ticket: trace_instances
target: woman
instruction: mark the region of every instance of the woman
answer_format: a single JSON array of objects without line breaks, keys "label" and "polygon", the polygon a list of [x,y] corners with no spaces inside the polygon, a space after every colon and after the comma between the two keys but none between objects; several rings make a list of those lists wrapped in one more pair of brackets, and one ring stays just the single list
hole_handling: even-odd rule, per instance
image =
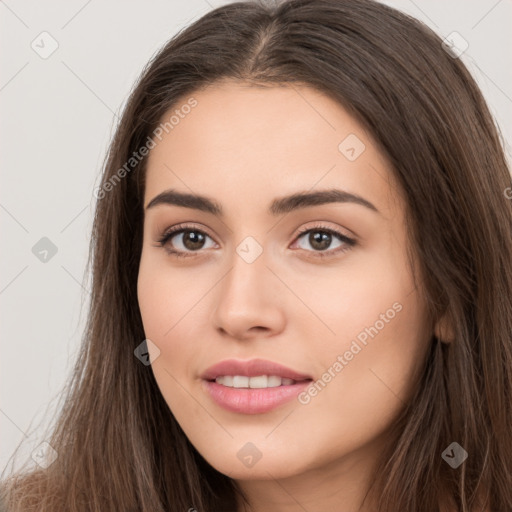
[{"label": "woman", "polygon": [[287,0],[271,6],[255,2],[232,3],[208,13],[170,41],[149,64],[130,97],[110,149],[100,187],[92,238],[93,288],[86,338],[59,422],[48,441],[54,456],[46,468],[4,483],[4,500],[9,510],[124,511],[379,511],[503,512],[512,510],[512,306],[512,207],[507,195],[511,180],[496,127],[479,90],[465,67],[427,27],[397,11],[369,0]]}]

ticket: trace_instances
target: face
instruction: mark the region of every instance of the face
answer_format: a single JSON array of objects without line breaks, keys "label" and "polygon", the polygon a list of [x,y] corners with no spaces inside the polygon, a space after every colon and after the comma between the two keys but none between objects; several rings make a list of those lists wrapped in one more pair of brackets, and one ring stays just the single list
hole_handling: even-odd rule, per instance
[{"label": "face", "polygon": [[[407,254],[404,200],[386,160],[363,127],[336,102],[308,86],[280,86],[261,88],[234,82],[222,82],[192,95],[198,103],[155,143],[148,160],[145,193],[144,239],[138,279],[138,300],[157,384],[174,417],[197,450],[217,470],[238,480],[284,478],[345,464],[353,466],[374,456],[386,438],[386,430],[404,406],[423,363],[430,337],[421,290],[416,288]],[[162,193],[170,191],[209,198],[211,205],[200,209],[200,200],[178,200]],[[240,367],[222,368],[203,377],[210,367],[227,359],[242,363]],[[286,380],[286,371],[268,364],[277,363],[295,372],[293,381]],[[321,193],[316,196],[286,201],[287,196]],[[217,383],[211,381],[217,375],[228,376]],[[256,359],[267,361],[261,366],[249,362]],[[252,379],[251,374],[272,377]]]}]

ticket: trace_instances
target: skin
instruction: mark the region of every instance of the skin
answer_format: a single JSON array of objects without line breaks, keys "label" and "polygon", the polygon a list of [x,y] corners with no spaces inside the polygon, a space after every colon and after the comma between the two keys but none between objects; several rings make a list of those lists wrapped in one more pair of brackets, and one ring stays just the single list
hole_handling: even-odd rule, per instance
[{"label": "skin", "polygon": [[[161,351],[151,365],[164,399],[192,444],[215,469],[233,478],[246,493],[254,512],[333,511],[354,512],[360,509],[376,459],[389,438],[388,429],[407,402],[425,359],[433,327],[428,324],[422,290],[416,287],[406,251],[405,202],[387,161],[360,123],[335,101],[305,85],[258,87],[246,83],[222,81],[192,95],[199,104],[152,148],[148,161],[144,205],[167,188],[209,196],[222,205],[226,217],[174,205],[159,205],[145,210],[143,247],[138,278],[138,299],[146,335]],[[403,307],[307,405],[295,399],[264,414],[248,415],[225,411],[203,391],[200,375],[211,365],[227,358],[250,359],[256,357],[272,360],[319,379],[365,328],[370,327],[396,302]],[[266,210],[273,199],[301,191],[314,191],[332,188],[343,189],[369,200],[379,212],[354,203],[334,203],[312,206],[275,217]],[[324,250],[332,256],[320,259],[307,234],[297,238],[299,228],[315,228],[318,223],[356,240],[356,245],[333,255],[343,243],[334,236]],[[182,222],[207,234],[203,248],[197,249],[179,233],[166,244],[193,256],[179,259],[157,244],[164,231]],[[235,250],[248,235],[257,240],[263,252],[253,263],[247,263]],[[365,144],[365,150],[352,162],[337,147],[351,133]],[[236,454],[248,441],[257,447],[262,456],[251,468],[244,465]],[[361,511],[372,509],[366,502]]]}]

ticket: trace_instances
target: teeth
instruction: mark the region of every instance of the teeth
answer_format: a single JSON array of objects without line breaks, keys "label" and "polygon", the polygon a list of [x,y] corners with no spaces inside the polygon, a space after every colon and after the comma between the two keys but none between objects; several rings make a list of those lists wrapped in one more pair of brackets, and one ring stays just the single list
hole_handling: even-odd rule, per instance
[{"label": "teeth", "polygon": [[233,376],[225,376],[221,378],[225,379],[224,380],[223,384],[226,386],[233,387],[233,380],[234,380]]},{"label": "teeth", "polygon": [[265,375],[261,375],[263,376],[259,376],[248,378],[249,387],[252,388],[267,388],[268,386],[268,377]]},{"label": "teeth", "polygon": [[295,383],[295,380],[287,378],[282,378],[278,376],[272,376],[262,375],[260,376],[251,377],[243,376],[220,376],[215,379],[216,383],[229,387],[242,388],[260,388],[258,389],[277,387],[283,385],[291,385]]},{"label": "teeth", "polygon": [[233,387],[238,388],[249,387],[249,377],[243,376],[233,376]]}]

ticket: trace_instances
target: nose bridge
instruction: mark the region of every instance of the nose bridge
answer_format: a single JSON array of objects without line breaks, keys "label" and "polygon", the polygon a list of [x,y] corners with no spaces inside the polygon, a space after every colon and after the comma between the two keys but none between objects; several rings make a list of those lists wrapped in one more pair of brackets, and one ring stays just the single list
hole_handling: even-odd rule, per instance
[{"label": "nose bridge", "polygon": [[268,280],[266,274],[270,273],[267,267],[268,262],[267,251],[264,250],[263,245],[252,236],[248,236],[241,241],[236,247],[231,262],[231,269],[227,276],[223,292],[228,299],[232,294],[238,301],[251,302],[250,297],[257,298],[256,296],[265,291],[270,291]]},{"label": "nose bridge", "polygon": [[243,337],[245,332],[253,327],[274,329],[278,329],[283,317],[277,298],[275,277],[268,267],[269,263],[268,253],[254,237],[246,237],[236,247],[232,256],[230,269],[218,288],[216,300],[215,321],[218,327],[236,337]]}]

